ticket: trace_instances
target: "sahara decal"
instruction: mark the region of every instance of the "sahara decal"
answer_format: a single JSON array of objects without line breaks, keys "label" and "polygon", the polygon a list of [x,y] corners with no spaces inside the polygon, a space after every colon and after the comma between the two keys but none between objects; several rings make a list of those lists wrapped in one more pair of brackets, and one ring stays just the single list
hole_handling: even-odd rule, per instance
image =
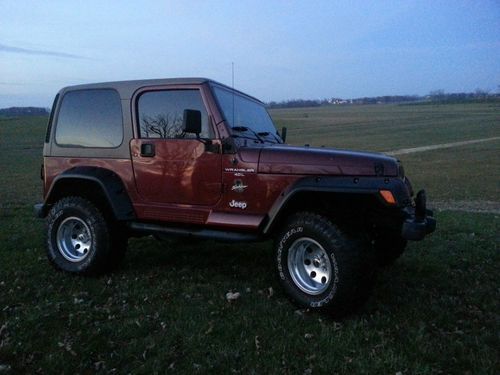
[{"label": "sahara decal", "polygon": [[248,186],[249,185],[245,185],[242,180],[238,179],[236,180],[235,180],[231,190],[239,193],[243,193]]}]

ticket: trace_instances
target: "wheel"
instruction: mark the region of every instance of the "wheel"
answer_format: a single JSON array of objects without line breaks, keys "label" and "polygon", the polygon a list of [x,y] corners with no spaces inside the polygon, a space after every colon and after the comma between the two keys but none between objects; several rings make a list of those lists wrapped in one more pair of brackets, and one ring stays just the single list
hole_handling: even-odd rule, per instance
[{"label": "wheel", "polygon": [[378,236],[374,241],[373,245],[376,258],[378,265],[382,267],[392,265],[403,253],[407,245],[407,241],[401,237],[398,233],[385,233]]},{"label": "wheel", "polygon": [[343,316],[352,312],[362,305],[369,295],[375,273],[370,256],[371,252],[370,244],[365,236],[342,230],[338,226],[331,223],[326,217],[311,213],[297,213],[292,216],[277,237],[275,246],[277,267],[280,280],[288,296],[301,307],[328,311],[335,316]]},{"label": "wheel", "polygon": [[65,197],[57,202],[51,209],[47,217],[47,255],[50,262],[57,268],[67,272],[79,274],[98,274],[107,271],[119,262],[123,257],[127,241],[117,237],[115,226],[107,220],[98,208],[92,202],[80,197]]}]

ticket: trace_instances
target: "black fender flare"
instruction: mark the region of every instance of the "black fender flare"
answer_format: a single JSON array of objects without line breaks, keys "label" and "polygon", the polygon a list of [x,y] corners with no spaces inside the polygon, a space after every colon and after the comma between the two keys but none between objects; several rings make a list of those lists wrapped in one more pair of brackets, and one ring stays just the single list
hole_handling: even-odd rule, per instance
[{"label": "black fender flare", "polygon": [[411,204],[411,198],[405,183],[403,179],[396,177],[371,177],[367,176],[353,177],[316,176],[314,177],[307,177],[300,179],[283,191],[270,209],[268,214],[268,218],[263,227],[263,233],[268,234],[271,230],[279,214],[287,204],[297,193],[306,192],[348,193],[351,194],[367,194],[375,196],[383,205],[388,206],[379,193],[382,189],[391,191],[396,201],[395,207],[404,207]]},{"label": "black fender flare", "polygon": [[57,193],[58,185],[70,179],[75,180],[85,180],[94,183],[100,187],[116,219],[121,221],[126,220],[131,220],[135,219],[135,212],[129,196],[121,178],[114,172],[104,168],[83,166],[69,169],[57,176],[52,183],[43,206],[41,217],[46,215],[51,202],[51,198]]}]

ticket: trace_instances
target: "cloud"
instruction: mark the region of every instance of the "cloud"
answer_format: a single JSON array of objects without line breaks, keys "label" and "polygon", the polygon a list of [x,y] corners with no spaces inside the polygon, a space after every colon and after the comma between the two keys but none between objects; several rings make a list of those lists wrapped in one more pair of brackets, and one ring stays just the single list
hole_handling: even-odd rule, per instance
[{"label": "cloud", "polygon": [[66,58],[77,59],[84,59],[85,57],[77,55],[60,52],[44,50],[28,49],[0,44],[0,52],[14,53],[34,55],[50,56]]}]

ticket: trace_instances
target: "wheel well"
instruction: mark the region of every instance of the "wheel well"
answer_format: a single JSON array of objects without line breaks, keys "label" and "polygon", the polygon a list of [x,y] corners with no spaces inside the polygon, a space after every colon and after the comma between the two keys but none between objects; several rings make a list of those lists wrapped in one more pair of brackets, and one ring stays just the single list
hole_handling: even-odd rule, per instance
[{"label": "wheel well", "polygon": [[50,205],[65,197],[72,196],[79,196],[93,203],[97,207],[98,207],[106,218],[115,218],[113,210],[105,193],[100,185],[95,181],[83,178],[65,178],[56,182],[56,183],[52,189],[46,203]]},{"label": "wheel well", "polygon": [[296,212],[305,211],[318,213],[328,218],[334,222],[349,226],[364,226],[371,227],[378,212],[387,210],[373,194],[359,193],[315,192],[317,191],[303,191],[295,194],[287,201],[273,221],[269,231],[272,232],[278,229],[282,226],[289,216]]}]

